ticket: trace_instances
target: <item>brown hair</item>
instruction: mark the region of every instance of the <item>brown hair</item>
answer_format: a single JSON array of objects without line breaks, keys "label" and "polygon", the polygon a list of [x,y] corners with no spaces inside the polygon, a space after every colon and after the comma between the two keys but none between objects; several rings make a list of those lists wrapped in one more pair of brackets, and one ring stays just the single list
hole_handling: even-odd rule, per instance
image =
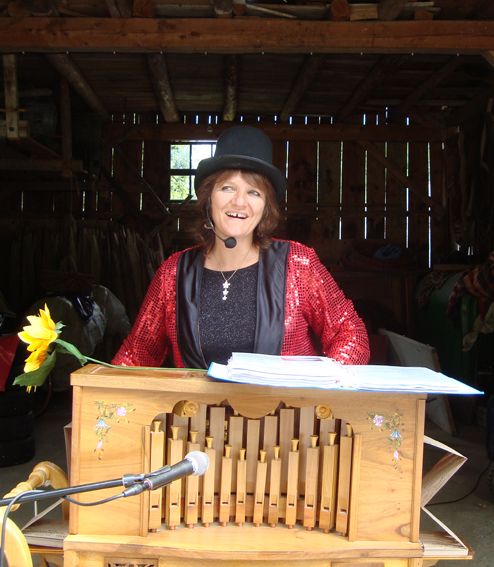
[{"label": "brown hair", "polygon": [[197,201],[198,219],[195,233],[203,244],[204,253],[208,254],[214,246],[215,236],[213,232],[209,227],[209,222],[207,216],[207,211],[210,206],[210,199],[213,189],[217,183],[221,183],[233,175],[240,174],[247,182],[263,191],[266,196],[266,203],[261,220],[254,231],[253,238],[253,243],[261,249],[266,249],[271,245],[270,236],[276,228],[280,219],[280,215],[276,199],[274,188],[271,182],[265,175],[253,171],[238,169],[240,170],[224,169],[216,172],[210,175],[203,180],[197,191]]}]

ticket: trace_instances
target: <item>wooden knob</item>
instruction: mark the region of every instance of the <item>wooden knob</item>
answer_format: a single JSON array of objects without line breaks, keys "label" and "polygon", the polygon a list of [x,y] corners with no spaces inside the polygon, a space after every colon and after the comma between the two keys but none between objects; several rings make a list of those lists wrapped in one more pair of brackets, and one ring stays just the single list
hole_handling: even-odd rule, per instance
[{"label": "wooden knob", "polygon": [[337,435],[336,432],[330,432],[328,433],[329,439],[329,445],[332,446],[334,445],[335,441]]},{"label": "wooden knob", "polygon": [[297,439],[292,439],[291,442],[291,450],[292,452],[296,452],[298,450],[298,446],[299,440]]},{"label": "wooden knob", "polygon": [[267,452],[265,450],[261,450],[260,453],[260,461],[261,463],[265,463],[265,460]]},{"label": "wooden knob", "polygon": [[153,432],[157,433],[160,430],[161,422],[160,420],[156,420],[152,422]]},{"label": "wooden knob", "polygon": [[353,430],[352,426],[348,423],[345,424],[347,435],[348,437],[352,437],[353,435]]},{"label": "wooden knob", "polygon": [[213,449],[213,445],[214,437],[207,437],[205,438],[206,442],[206,447],[209,449]]},{"label": "wooden knob", "polygon": [[172,438],[173,441],[178,440],[178,435],[180,428],[179,426],[171,426]]},{"label": "wooden knob", "polygon": [[317,447],[317,443],[318,437],[317,435],[312,435],[310,436],[311,448],[315,448]]},{"label": "wooden knob", "polygon": [[274,458],[275,460],[279,459],[280,455],[280,446],[274,446],[273,448]]},{"label": "wooden knob", "polygon": [[232,446],[230,445],[225,445],[225,458],[231,458],[231,452]]},{"label": "wooden knob", "polygon": [[315,411],[317,418],[322,419],[326,419],[330,418],[331,414],[331,411],[329,407],[324,405],[320,405],[316,406]]},{"label": "wooden knob", "polygon": [[192,430],[188,433],[190,433],[190,441],[193,445],[194,444],[198,441],[197,440],[198,431]]},{"label": "wooden knob", "polygon": [[247,449],[243,448],[239,450],[239,460],[241,461],[245,461],[246,450]]}]

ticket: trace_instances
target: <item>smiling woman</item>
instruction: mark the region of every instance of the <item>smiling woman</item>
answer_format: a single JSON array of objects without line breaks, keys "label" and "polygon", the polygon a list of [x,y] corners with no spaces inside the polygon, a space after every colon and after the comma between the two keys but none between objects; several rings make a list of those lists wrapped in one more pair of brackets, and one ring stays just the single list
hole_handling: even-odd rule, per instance
[{"label": "smiling woman", "polygon": [[298,243],[270,238],[280,219],[277,202],[284,198],[287,185],[286,177],[272,163],[272,143],[263,131],[249,126],[238,126],[226,130],[218,140],[214,156],[201,161],[196,171],[195,184],[199,221],[196,233],[202,244],[172,256],[162,264],[151,284],[133,329],[113,360],[114,364],[137,366],[161,366],[170,353],[175,367],[206,368],[213,362],[226,363],[232,352],[253,352],[278,355],[306,355],[323,354],[343,364],[366,364],[369,357],[368,339],[364,324],[313,250]]}]

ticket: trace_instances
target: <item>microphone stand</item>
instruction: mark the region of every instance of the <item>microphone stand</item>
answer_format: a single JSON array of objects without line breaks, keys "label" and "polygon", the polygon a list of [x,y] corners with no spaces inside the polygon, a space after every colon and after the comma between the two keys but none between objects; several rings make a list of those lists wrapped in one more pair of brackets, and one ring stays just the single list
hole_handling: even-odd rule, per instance
[{"label": "microphone stand", "polygon": [[[121,486],[125,488],[133,487],[137,483],[142,483],[145,478],[154,473],[137,475],[129,474],[119,479],[97,482],[88,484],[49,491],[37,491],[33,493],[31,491],[25,495],[21,493],[15,497],[1,499],[0,506],[7,506],[15,498],[15,503],[31,502],[51,498],[63,497],[75,494],[93,491]],[[123,493],[120,495],[114,497],[134,495]],[[167,467],[163,467],[159,472],[164,472]],[[139,490],[135,495],[144,490]]]}]

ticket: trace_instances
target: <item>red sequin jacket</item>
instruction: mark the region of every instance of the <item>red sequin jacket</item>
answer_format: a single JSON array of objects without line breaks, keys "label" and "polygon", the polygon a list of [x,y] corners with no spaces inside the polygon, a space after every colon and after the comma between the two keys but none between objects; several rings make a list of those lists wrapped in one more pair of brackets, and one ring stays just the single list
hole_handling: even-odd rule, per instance
[{"label": "red sequin jacket", "polygon": [[[270,249],[261,252],[259,264],[259,279],[263,284],[258,295],[258,319],[255,352],[286,355],[308,355],[323,354],[345,364],[367,364],[370,355],[366,328],[356,312],[351,301],[346,298],[313,250],[299,243],[273,239]],[[161,265],[151,283],[131,333],[124,341],[112,362],[118,365],[160,367],[171,351],[174,367],[204,368],[197,324],[199,308],[200,284],[204,262],[200,247],[193,248],[174,254]]]}]

